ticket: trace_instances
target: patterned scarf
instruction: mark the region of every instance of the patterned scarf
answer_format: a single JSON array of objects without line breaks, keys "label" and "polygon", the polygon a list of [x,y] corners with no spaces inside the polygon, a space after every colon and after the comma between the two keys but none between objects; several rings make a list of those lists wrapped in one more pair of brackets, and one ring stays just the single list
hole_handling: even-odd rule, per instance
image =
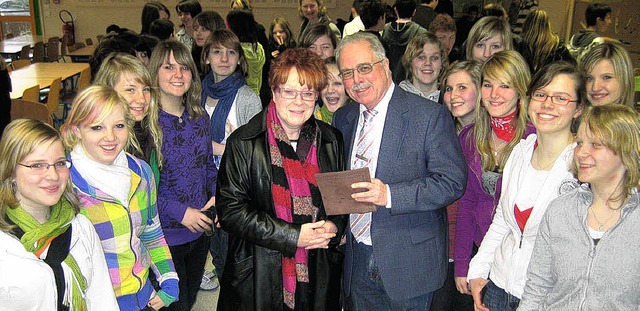
[{"label": "patterned scarf", "polygon": [[201,100],[202,107],[206,106],[206,101],[208,97],[219,100],[211,117],[211,132],[212,140],[220,144],[225,139],[225,129],[226,121],[239,88],[246,85],[246,80],[240,71],[236,71],[223,80],[216,83],[213,72],[211,72],[203,79],[203,92]]},{"label": "patterned scarf", "polygon": [[504,141],[509,142],[514,138],[515,134],[515,124],[514,120],[516,117],[519,109],[517,109],[512,113],[503,117],[490,117],[490,123],[491,127],[498,138]]},{"label": "patterned scarf", "polygon": [[[289,223],[302,224],[316,221],[317,212],[321,202],[321,197],[314,174],[320,172],[317,159],[317,128],[313,117],[302,125],[296,150],[294,151],[277,115],[273,100],[268,107],[267,118],[267,134],[271,161],[272,177],[272,195],[277,217]],[[284,303],[290,309],[295,309],[296,298],[300,299],[299,303],[306,302],[309,291],[308,251],[303,248],[298,248],[293,259],[282,256],[282,268]],[[295,295],[298,288],[299,294]]]},{"label": "patterned scarf", "polygon": [[[21,241],[26,250],[33,253],[38,259],[42,254],[51,244],[54,239],[68,230],[71,222],[75,216],[75,212],[72,207],[70,202],[63,196],[60,201],[51,207],[51,213],[49,218],[46,223],[41,224],[30,214],[21,207],[11,208],[7,208],[7,215],[11,221],[17,225],[25,232],[21,239]],[[67,288],[70,282],[73,288],[71,292],[73,310],[87,310],[83,295],[87,288],[87,283],[76,261],[70,253],[64,260],[72,271],[74,276],[74,280],[66,280]]]}]

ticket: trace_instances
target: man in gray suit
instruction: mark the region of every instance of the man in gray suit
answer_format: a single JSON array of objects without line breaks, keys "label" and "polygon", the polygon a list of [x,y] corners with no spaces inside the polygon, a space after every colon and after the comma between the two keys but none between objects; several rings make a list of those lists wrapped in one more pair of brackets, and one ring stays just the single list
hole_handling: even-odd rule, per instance
[{"label": "man in gray suit", "polygon": [[455,131],[452,117],[445,107],[402,90],[393,83],[383,46],[374,35],[362,32],[347,37],[340,43],[336,51],[340,73],[347,92],[355,102],[335,112],[333,123],[344,135],[346,157],[349,161],[349,168],[369,167],[372,177],[370,182],[356,183],[351,186],[367,190],[353,195],[357,201],[375,203],[377,212],[350,215],[350,227],[348,231],[344,268],[344,292],[348,307],[355,310],[428,310],[433,292],[443,286],[447,265],[447,220],[445,207],[463,194],[466,183],[466,166]]}]

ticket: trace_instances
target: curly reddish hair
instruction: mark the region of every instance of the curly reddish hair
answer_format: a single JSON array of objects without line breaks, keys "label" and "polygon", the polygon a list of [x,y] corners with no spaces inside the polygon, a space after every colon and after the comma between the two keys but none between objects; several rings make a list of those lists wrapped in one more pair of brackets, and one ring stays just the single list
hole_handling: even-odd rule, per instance
[{"label": "curly reddish hair", "polygon": [[310,50],[302,48],[295,48],[286,50],[273,60],[270,70],[269,81],[270,88],[274,91],[282,84],[286,83],[289,77],[289,73],[293,67],[296,69],[299,76],[299,81],[300,85],[305,85],[311,90],[320,91],[326,86],[327,80],[327,71],[324,65],[324,61],[320,57]]}]

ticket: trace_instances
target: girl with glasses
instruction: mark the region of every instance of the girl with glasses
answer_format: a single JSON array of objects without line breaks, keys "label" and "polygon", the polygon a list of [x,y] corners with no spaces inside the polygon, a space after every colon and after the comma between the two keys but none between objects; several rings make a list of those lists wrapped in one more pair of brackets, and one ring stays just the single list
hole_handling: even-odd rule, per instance
[{"label": "girl with glasses", "polygon": [[312,117],[318,93],[326,85],[326,70],[322,60],[308,49],[288,49],[278,56],[271,66],[270,83],[273,93],[273,100],[267,108],[231,135],[220,167],[219,184],[218,211],[222,228],[229,233],[229,249],[217,310],[339,310],[341,264],[330,262],[328,248],[337,246],[348,216],[326,216],[319,191],[315,182],[314,173],[344,170],[342,139],[336,129]]},{"label": "girl with glasses", "polygon": [[109,278],[108,269],[99,239],[90,221],[83,215],[77,215],[80,205],[71,188],[69,167],[72,163],[66,159],[60,134],[50,125],[32,119],[18,119],[8,125],[0,142],[0,238],[0,297],[2,309],[13,310],[119,310]]},{"label": "girl with glasses", "polygon": [[[471,261],[467,277],[476,308],[480,310],[516,310],[522,295],[527,278],[526,273],[531,258],[543,254],[535,254],[533,250],[541,220],[551,201],[557,197],[564,180],[571,178],[569,168],[575,147],[574,136],[571,131],[572,125],[582,112],[585,100],[585,90],[581,74],[574,65],[561,61],[543,67],[533,78],[527,95],[532,96],[527,109],[528,115],[536,130],[536,134],[531,134],[515,146],[505,165],[502,181],[502,193],[495,215],[478,251]],[[482,298],[481,291],[485,286],[487,291]]]}]

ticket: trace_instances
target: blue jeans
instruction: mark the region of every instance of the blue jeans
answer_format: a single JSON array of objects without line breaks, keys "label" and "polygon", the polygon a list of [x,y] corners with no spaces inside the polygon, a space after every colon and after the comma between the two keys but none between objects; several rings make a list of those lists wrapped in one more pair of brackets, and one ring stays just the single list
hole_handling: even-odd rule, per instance
[{"label": "blue jeans", "polygon": [[492,311],[514,311],[518,308],[520,300],[516,297],[508,293],[503,289],[495,285],[493,282],[489,281],[486,286],[487,288],[483,298],[483,304]]},{"label": "blue jeans", "polygon": [[353,253],[353,265],[350,297],[347,298],[349,305],[347,309],[356,311],[361,310],[404,310],[421,310],[428,311],[430,308],[433,292],[417,297],[402,301],[393,300],[389,297],[384,288],[375,259],[372,252],[372,247],[361,243],[354,242]]},{"label": "blue jeans", "polygon": [[227,255],[228,253],[228,234],[220,228],[214,228],[214,232],[210,238],[210,244],[209,251],[212,257],[212,262],[215,268],[215,271],[219,280],[220,280],[223,274]]}]

